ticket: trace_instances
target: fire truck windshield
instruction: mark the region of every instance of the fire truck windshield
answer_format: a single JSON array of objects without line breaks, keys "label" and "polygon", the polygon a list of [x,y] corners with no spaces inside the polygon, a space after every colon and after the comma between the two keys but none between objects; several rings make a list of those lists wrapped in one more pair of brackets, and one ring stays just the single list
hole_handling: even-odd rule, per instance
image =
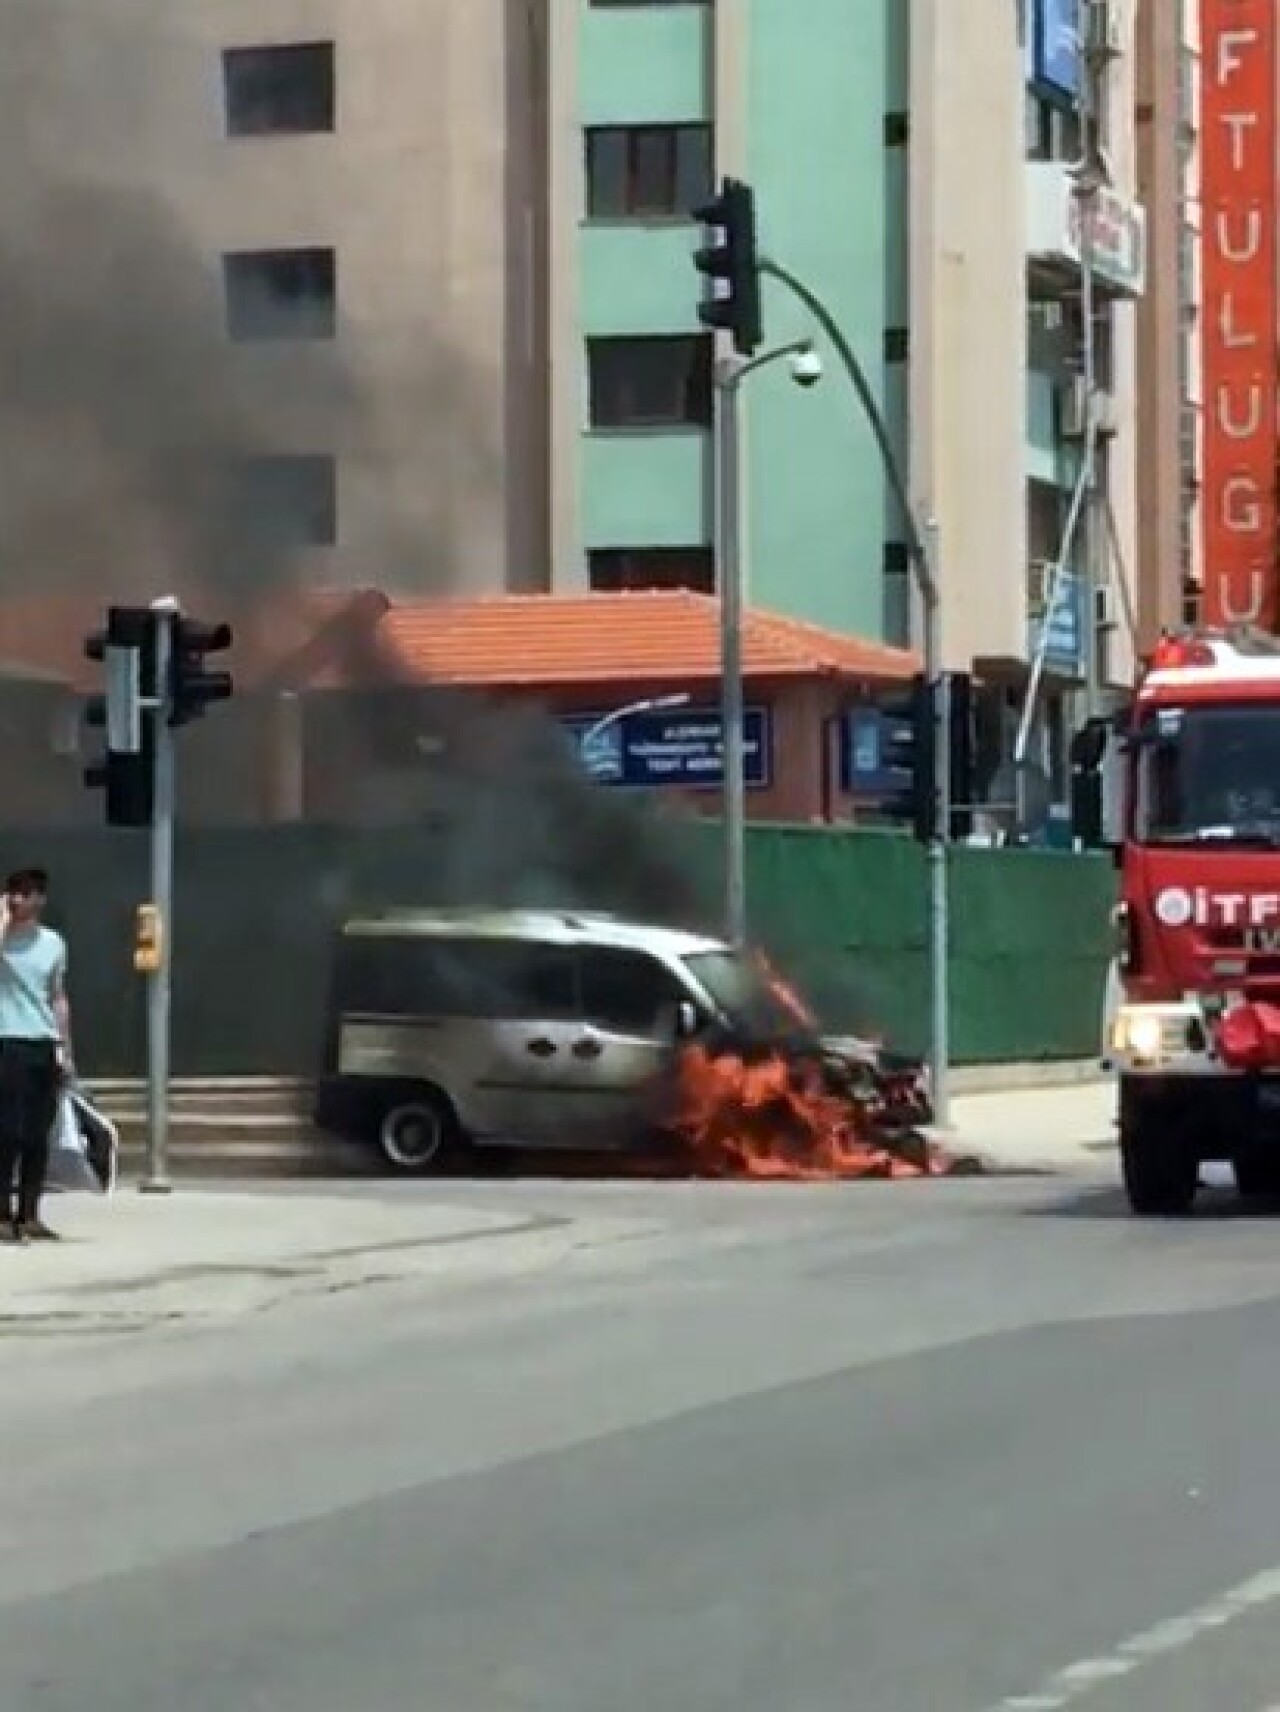
[{"label": "fire truck windshield", "polygon": [[1243,703],[1160,708],[1151,712],[1138,729],[1136,749],[1135,836],[1139,843],[1280,847],[1280,705]]}]

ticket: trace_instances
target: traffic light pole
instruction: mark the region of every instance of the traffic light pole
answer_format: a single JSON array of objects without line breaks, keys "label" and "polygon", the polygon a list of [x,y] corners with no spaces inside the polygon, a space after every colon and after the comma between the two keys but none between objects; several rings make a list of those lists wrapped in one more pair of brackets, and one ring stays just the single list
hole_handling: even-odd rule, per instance
[{"label": "traffic light pole", "polygon": [[158,602],[155,628],[156,672],[154,723],[154,804],[150,848],[150,900],[157,912],[159,927],[158,956],[147,978],[147,1092],[148,1126],[146,1174],[139,1186],[144,1193],[169,1193],[172,1187],[168,1172],[169,1138],[172,940],[175,805],[175,740],[170,722],[168,693],[177,607]]},{"label": "traffic light pole", "polygon": [[747,937],[745,866],[746,825],[745,746],[745,699],[743,661],[743,624],[746,601],[746,569],[742,546],[741,444],[741,388],[747,377],[762,367],[812,349],[809,339],[795,340],[745,361],[726,356],[716,365],[716,543],[720,619],[723,831],[724,839],[724,910],[726,939],[735,946],[743,946]]},{"label": "traffic light pole", "polygon": [[934,1121],[940,1128],[949,1124],[949,851],[951,808],[950,751],[950,684],[942,665],[940,610],[936,571],[939,533],[936,521],[927,521],[921,534],[920,550],[928,577],[922,580],[922,667],[931,691],[930,707],[934,725],[934,817],[926,850],[928,876],[927,941],[930,1023],[928,1060]]}]

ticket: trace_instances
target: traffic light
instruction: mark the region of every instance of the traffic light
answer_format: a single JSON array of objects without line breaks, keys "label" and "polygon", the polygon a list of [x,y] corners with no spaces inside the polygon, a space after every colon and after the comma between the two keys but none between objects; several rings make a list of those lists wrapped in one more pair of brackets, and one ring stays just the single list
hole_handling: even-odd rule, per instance
[{"label": "traffic light", "polygon": [[[918,841],[928,843],[938,833],[937,751],[938,723],[934,693],[923,674],[915,676],[906,694],[879,704],[882,721],[881,767],[903,779],[900,791],[881,802],[881,813],[910,825]],[[975,790],[974,709],[971,677],[965,673],[947,673],[939,686],[945,694],[948,718],[948,798],[951,806],[947,836],[956,840],[969,836]]]},{"label": "traffic light", "polygon": [[973,811],[976,789],[973,681],[968,673],[948,673],[949,758],[948,793],[950,804],[950,837],[956,841],[967,840],[972,831]]},{"label": "traffic light", "polygon": [[917,674],[904,694],[881,702],[881,765],[883,770],[901,777],[901,789],[883,800],[879,810],[888,817],[909,824],[917,840],[927,842],[932,835],[935,822],[936,730],[933,693],[926,677]]},{"label": "traffic light", "polygon": [[179,727],[202,717],[209,705],[232,698],[234,687],[232,675],[228,671],[208,670],[207,657],[230,650],[233,642],[233,632],[227,623],[208,624],[176,613],[172,620],[169,695],[169,725]]},{"label": "traffic light", "polygon": [[154,739],[154,714],[148,704],[155,694],[155,653],[152,614],[149,608],[109,607],[105,629],[85,638],[85,658],[104,666],[104,693],[88,698],[84,712],[85,724],[104,732],[105,744],[102,758],[85,769],[84,780],[87,788],[104,790],[106,824],[121,827],[143,827],[151,824],[153,811]]},{"label": "traffic light", "polygon": [[[730,332],[735,352],[744,357],[751,357],[763,342],[762,316],[754,192],[747,184],[732,178],[723,179],[719,193],[712,201],[693,210],[693,219],[714,231],[717,241],[695,252],[694,267],[713,282],[713,295],[698,305],[698,316],[704,327]],[[722,282],[727,289],[721,292],[715,287]]]}]

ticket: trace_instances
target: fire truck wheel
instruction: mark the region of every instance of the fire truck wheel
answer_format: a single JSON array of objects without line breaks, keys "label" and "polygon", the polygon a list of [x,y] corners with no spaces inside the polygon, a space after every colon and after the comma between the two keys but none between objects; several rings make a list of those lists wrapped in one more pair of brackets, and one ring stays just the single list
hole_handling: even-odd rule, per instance
[{"label": "fire truck wheel", "polygon": [[463,1136],[451,1104],[441,1090],[425,1085],[403,1087],[388,1094],[378,1121],[377,1139],[385,1164],[401,1175],[418,1175],[443,1171],[457,1165],[464,1150]]},{"label": "fire truck wheel", "polygon": [[1121,1134],[1122,1174],[1131,1209],[1137,1216],[1176,1217],[1189,1213],[1194,1201],[1199,1179],[1198,1162],[1194,1154],[1171,1143],[1168,1137]]}]

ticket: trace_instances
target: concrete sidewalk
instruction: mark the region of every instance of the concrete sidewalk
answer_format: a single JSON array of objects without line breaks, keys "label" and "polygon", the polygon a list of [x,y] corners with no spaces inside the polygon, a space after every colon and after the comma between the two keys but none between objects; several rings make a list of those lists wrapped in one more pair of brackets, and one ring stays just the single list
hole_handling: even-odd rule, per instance
[{"label": "concrete sidewalk", "polygon": [[184,1188],[168,1196],[144,1196],[130,1183],[109,1200],[78,1194],[50,1195],[45,1213],[63,1236],[61,1243],[23,1247],[0,1246],[0,1337],[25,1331],[134,1329],[167,1321],[222,1320],[270,1308],[284,1300],[427,1275],[442,1278],[526,1270],[560,1254],[577,1235],[575,1221],[538,1214],[455,1205],[415,1195],[396,1201],[310,1193],[218,1192]]},{"label": "concrete sidewalk", "polygon": [[1099,1078],[1055,1087],[1028,1087],[1010,1091],[956,1095],[951,1099],[950,1128],[934,1132],[939,1143],[954,1152],[977,1155],[996,1170],[1061,1171],[1092,1169],[1109,1158],[1115,1147],[1115,1079]]}]

